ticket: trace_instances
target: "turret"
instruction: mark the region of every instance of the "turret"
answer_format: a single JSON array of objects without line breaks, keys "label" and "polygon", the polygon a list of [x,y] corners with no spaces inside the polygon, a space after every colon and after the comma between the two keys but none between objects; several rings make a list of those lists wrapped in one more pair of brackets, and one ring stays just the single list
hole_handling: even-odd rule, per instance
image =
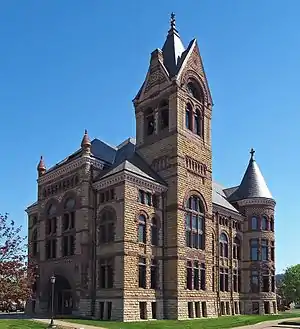
[{"label": "turret", "polygon": [[275,288],[275,254],[274,219],[275,201],[254,158],[255,151],[251,149],[251,155],[249,163],[241,183],[228,199],[232,202],[237,205],[240,211],[245,217],[243,240],[243,272],[242,276],[243,282],[243,291],[245,295],[244,306],[244,313],[249,314],[268,314],[277,312]]},{"label": "turret", "polygon": [[46,170],[46,167],[43,159],[43,155],[42,157],[41,155],[40,160],[37,167],[38,175],[38,177],[43,176],[41,175],[45,174]]}]

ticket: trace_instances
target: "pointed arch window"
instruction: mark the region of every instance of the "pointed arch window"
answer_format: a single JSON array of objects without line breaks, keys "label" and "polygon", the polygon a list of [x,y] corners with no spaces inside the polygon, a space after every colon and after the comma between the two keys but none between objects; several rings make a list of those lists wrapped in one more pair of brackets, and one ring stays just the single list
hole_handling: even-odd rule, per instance
[{"label": "pointed arch window", "polygon": [[112,209],[104,209],[100,216],[99,235],[99,244],[109,243],[114,241],[115,227],[116,216],[114,210]]},{"label": "pointed arch window", "polygon": [[192,248],[205,250],[205,241],[204,237],[205,231],[205,226],[204,209],[203,204],[201,200],[198,196],[192,196],[187,200],[186,207],[185,221],[186,227],[186,246]]},{"label": "pointed arch window", "polygon": [[187,129],[192,130],[192,108],[190,104],[188,103],[186,106],[185,121],[185,125]]},{"label": "pointed arch window", "polygon": [[228,258],[228,239],[226,234],[225,233],[221,233],[220,238],[219,246],[220,248],[220,257],[223,257]]}]

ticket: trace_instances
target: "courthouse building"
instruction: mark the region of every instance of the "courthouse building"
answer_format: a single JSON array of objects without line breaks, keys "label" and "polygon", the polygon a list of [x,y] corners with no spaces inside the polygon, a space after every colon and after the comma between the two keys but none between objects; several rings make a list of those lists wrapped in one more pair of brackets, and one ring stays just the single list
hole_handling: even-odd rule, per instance
[{"label": "courthouse building", "polygon": [[128,321],[143,319],[177,319],[207,317],[235,314],[276,313],[275,274],[274,200],[259,169],[252,150],[248,160],[245,149],[245,164],[249,160],[244,176],[237,186],[226,188],[213,181],[212,161],[211,126],[213,103],[197,42],[194,38],[185,48],[182,43],[172,14],[170,28],[162,48],[152,51],[148,72],[143,83],[133,101],[136,121],[136,138],[126,140],[115,148],[98,139],[90,140],[86,130],[78,149],[54,166],[47,168],[42,157],[38,165],[38,200],[27,208],[29,223],[29,259],[38,265],[33,297],[28,304],[28,312],[47,314],[50,304],[50,277],[54,274],[56,278],[54,299],[56,314],[69,314],[91,316],[100,319]]}]

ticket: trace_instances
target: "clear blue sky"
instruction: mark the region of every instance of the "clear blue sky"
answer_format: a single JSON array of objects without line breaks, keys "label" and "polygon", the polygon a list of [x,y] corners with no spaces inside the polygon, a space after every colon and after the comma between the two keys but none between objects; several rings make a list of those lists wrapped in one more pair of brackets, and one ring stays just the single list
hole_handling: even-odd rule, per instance
[{"label": "clear blue sky", "polygon": [[169,25],[170,11],[176,12],[177,25],[185,46],[195,36],[198,40],[215,105],[213,111],[213,170],[215,180],[227,186],[238,184],[249,160],[249,149],[254,146],[258,163],[277,202],[276,224],[277,250],[277,271],[284,269],[287,265],[300,263],[300,254],[296,246],[299,238],[300,221],[297,209],[299,204],[299,159],[298,144],[300,139],[299,118],[300,100],[299,96],[300,76],[300,1],[254,0],[148,1],[132,0],[128,1],[63,0],[0,1],[0,105],[2,156],[0,167],[0,212],[9,212],[13,218],[26,227],[27,221],[24,208],[36,199],[36,167],[39,157],[43,153],[47,166],[53,165],[78,148],[85,128],[92,138],[96,137],[116,145],[136,132],[132,100],[144,79],[148,66],[150,53],[157,47],[162,47]]}]

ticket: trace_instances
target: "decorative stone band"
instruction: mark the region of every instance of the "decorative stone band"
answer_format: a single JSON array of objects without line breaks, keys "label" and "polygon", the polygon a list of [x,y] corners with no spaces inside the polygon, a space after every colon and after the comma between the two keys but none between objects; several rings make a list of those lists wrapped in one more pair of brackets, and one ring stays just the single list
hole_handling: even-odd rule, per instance
[{"label": "decorative stone band", "polygon": [[86,157],[81,157],[72,161],[68,162],[67,162],[56,169],[52,170],[48,173],[47,172],[37,180],[39,184],[43,184],[52,180],[54,180],[63,175],[65,175],[72,171],[73,171],[79,168],[84,165],[91,165],[96,168],[102,170],[104,165],[105,164],[101,161],[97,159],[85,156]]},{"label": "decorative stone band", "polygon": [[159,193],[167,191],[167,187],[163,185],[153,181],[147,180],[149,179],[144,179],[132,173],[126,172],[122,172],[103,179],[93,184],[93,187],[98,190],[107,188],[108,187],[119,183],[123,181],[126,181],[131,183],[139,187],[147,189]]},{"label": "decorative stone band", "polygon": [[238,201],[239,206],[259,205],[263,205],[268,206],[275,207],[276,203],[275,200],[267,198],[252,198],[250,199],[246,199]]}]

